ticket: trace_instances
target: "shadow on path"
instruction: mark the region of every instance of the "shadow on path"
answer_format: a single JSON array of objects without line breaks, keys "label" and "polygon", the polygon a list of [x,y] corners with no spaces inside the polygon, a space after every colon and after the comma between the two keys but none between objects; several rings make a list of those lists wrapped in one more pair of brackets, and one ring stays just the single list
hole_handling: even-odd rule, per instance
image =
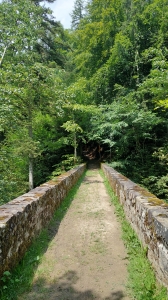
[{"label": "shadow on path", "polygon": [[[60,300],[91,300],[95,299],[100,300],[121,300],[125,297],[122,291],[117,291],[110,293],[112,294],[107,297],[103,298],[99,294],[94,291],[85,289],[82,291],[80,291],[75,288],[75,284],[76,284],[79,278],[76,272],[74,271],[69,271],[66,273],[54,282],[52,284],[48,284],[45,279],[41,277],[36,281],[34,286],[32,290],[29,292],[28,296],[24,295],[25,299],[26,300],[38,299],[43,300],[41,299]],[[24,298],[19,298],[18,300],[22,300]]]},{"label": "shadow on path", "polygon": [[90,168],[92,170],[97,169],[95,170],[100,169],[100,161],[96,160],[89,160],[87,163],[87,167],[90,171]]}]

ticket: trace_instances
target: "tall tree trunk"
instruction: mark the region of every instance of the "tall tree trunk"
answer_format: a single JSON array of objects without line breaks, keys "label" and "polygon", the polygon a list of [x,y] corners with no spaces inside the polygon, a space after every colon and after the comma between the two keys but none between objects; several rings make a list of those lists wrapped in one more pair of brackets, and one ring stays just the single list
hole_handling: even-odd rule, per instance
[{"label": "tall tree trunk", "polygon": [[[31,154],[29,154],[29,190],[33,189],[34,185],[33,187],[33,158]],[[29,123],[28,128],[29,136],[32,140],[33,138],[33,134],[32,123],[31,112],[29,108]]]},{"label": "tall tree trunk", "polygon": [[31,157],[29,157],[29,190],[33,189],[33,158]]},{"label": "tall tree trunk", "polygon": [[74,134],[74,165],[76,163],[77,159],[77,144],[76,135],[76,131]]},{"label": "tall tree trunk", "polygon": [[[135,65],[137,78],[136,79],[136,83],[138,87],[139,84],[139,53],[138,49],[137,50],[136,48],[135,55]],[[138,46],[137,44],[137,49],[138,47]]]},{"label": "tall tree trunk", "polygon": [[0,67],[1,65],[6,52],[7,48],[7,45],[4,49],[2,56],[0,59]]}]

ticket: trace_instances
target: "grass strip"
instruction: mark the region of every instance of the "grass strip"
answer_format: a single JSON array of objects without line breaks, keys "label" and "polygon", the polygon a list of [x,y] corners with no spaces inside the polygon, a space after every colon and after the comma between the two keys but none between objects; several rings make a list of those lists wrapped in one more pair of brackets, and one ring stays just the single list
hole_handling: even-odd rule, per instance
[{"label": "grass strip", "polygon": [[43,255],[46,251],[52,241],[53,237],[58,230],[59,226],[67,211],[78,190],[81,183],[82,182],[86,172],[85,171],[76,184],[70,191],[65,199],[61,202],[60,207],[56,210],[54,215],[50,223],[47,227],[42,230],[38,237],[36,237],[32,244],[26,253],[21,261],[12,271],[8,271],[4,272],[3,276],[0,280],[0,300],[17,300],[20,295],[29,290],[32,284],[35,272],[42,259]]},{"label": "grass strip", "polygon": [[129,276],[128,281],[128,288],[131,295],[133,299],[140,300],[168,300],[167,289],[159,284],[156,279],[154,271],[148,259],[146,254],[147,252],[145,248],[143,247],[136,234],[127,220],[126,221],[125,214],[123,208],[118,199],[115,195],[109,183],[102,170],[99,171],[104,181],[106,188],[111,199],[112,204],[114,204],[115,208],[115,212],[121,224],[122,230],[122,238],[126,247],[128,256],[128,272]]}]

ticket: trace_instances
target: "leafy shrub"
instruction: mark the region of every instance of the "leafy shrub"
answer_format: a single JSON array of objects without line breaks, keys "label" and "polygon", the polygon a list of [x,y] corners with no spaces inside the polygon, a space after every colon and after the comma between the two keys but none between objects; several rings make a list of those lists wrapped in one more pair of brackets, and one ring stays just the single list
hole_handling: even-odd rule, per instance
[{"label": "leafy shrub", "polygon": [[142,184],[146,187],[154,194],[158,197],[163,199],[167,201],[168,203],[168,175],[160,177],[153,176],[150,176],[142,180]]},{"label": "leafy shrub", "polygon": [[62,173],[67,171],[71,169],[82,162],[81,158],[79,157],[77,157],[74,164],[74,156],[70,154],[67,154],[62,156],[63,160],[59,163],[54,166],[55,167],[56,167],[54,171],[53,170],[51,178],[61,175]]}]

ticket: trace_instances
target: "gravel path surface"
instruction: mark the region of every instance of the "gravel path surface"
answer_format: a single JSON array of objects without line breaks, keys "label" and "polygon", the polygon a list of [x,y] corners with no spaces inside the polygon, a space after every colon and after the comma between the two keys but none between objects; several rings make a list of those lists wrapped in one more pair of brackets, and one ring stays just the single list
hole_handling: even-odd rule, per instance
[{"label": "gravel path surface", "polygon": [[111,204],[102,179],[97,169],[92,170],[88,170],[86,175],[77,193],[50,244],[43,258],[36,271],[31,290],[27,293],[18,298],[21,300],[34,300],[38,299],[59,300],[89,300],[93,299],[106,300],[128,300],[131,298],[127,295],[125,286],[127,282],[127,256],[121,236],[121,229],[114,213],[114,209]]}]

